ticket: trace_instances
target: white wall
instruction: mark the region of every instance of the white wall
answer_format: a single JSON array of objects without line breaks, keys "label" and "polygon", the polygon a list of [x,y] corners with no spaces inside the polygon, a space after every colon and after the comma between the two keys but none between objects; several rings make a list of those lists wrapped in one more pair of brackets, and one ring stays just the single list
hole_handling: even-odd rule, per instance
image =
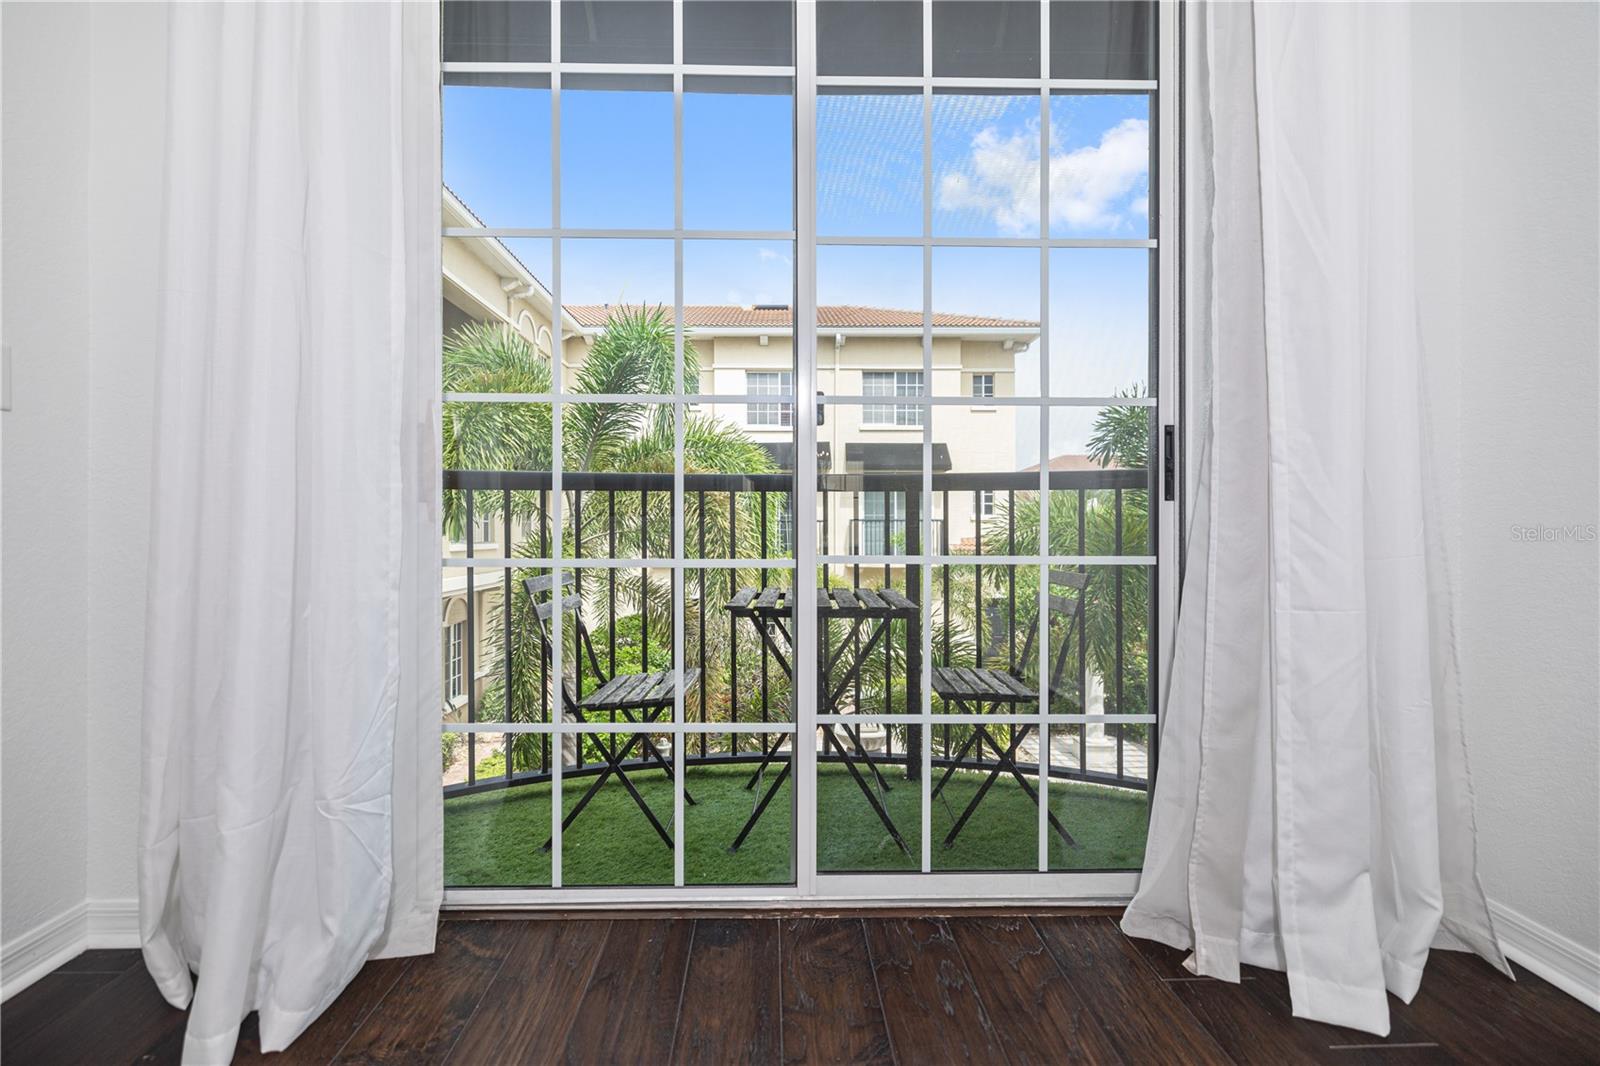
[{"label": "white wall", "polygon": [[157,4],[3,4],[4,45],[4,340],[14,348],[14,409],[0,417],[3,433],[3,868],[0,907],[7,989],[56,952],[81,949],[85,936],[100,944],[132,943],[139,774],[139,713],[157,304],[156,267],[161,210],[160,169],[164,110],[164,9]]},{"label": "white wall", "polygon": [[89,588],[88,753],[92,786],[88,796],[88,898],[105,912],[103,923],[91,912],[91,927],[113,934],[134,932],[125,917],[135,904],[143,634],[149,525],[147,503],[151,480],[159,292],[157,287],[162,195],[161,154],[165,123],[165,9],[161,4],[97,4],[91,49],[93,108],[90,147],[89,232],[93,250],[88,485]]},{"label": "white wall", "polygon": [[1595,527],[1600,473],[1600,325],[1597,232],[1600,228],[1600,109],[1600,9],[1593,4],[1418,5],[1415,37],[1418,207],[1424,330],[1440,432],[1450,446],[1444,487],[1455,516],[1464,707],[1477,801],[1482,877],[1508,943],[1524,963],[1563,968],[1594,997],[1600,980],[1600,667],[1600,543],[1578,539],[1537,542],[1518,539],[1513,527]]},{"label": "white wall", "polygon": [[88,131],[90,104],[87,49],[90,13],[84,6],[0,5],[3,41],[3,329],[13,356],[13,409],[0,416],[4,468],[0,560],[4,597],[0,620],[4,667],[0,722],[0,835],[5,845],[0,876],[0,938],[12,958],[18,938],[77,912],[87,895],[87,742],[88,510],[85,494],[88,463],[89,353]]}]

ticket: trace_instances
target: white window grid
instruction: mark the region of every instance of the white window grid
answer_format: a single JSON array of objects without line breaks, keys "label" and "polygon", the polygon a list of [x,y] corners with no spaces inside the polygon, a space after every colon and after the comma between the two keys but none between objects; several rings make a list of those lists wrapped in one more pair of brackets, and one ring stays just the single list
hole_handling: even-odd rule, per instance
[{"label": "white window grid", "polygon": [[463,676],[464,662],[465,622],[455,622],[450,625],[448,633],[448,655],[446,683],[448,696],[452,701],[459,700],[464,693]]},{"label": "white window grid", "polygon": [[[924,371],[863,371],[863,397],[922,397],[924,393]],[[862,404],[862,423],[866,425],[920,428],[924,421],[924,409],[921,405],[900,403],[889,404],[877,403]]]},{"label": "white window grid", "polygon": [[[789,428],[793,426],[793,402],[752,402],[746,405],[746,423],[751,426]],[[793,371],[751,371],[746,373],[746,386],[748,393],[754,396],[779,396],[792,395],[794,390]]]},{"label": "white window grid", "polygon": [[[673,2],[674,62],[670,64],[560,64],[561,2],[553,2],[550,63],[444,62],[444,72],[549,73],[551,91],[552,227],[443,228],[442,237],[551,237],[552,305],[560,314],[560,240],[664,238],[675,243],[675,342],[678,371],[674,394],[610,396],[565,392],[560,359],[555,361],[551,393],[442,394],[443,400],[554,405],[552,493],[553,545],[544,565],[557,574],[578,566],[670,568],[680,604],[685,572],[699,567],[772,567],[798,573],[838,562],[907,564],[908,559],[819,556],[811,523],[801,522],[793,560],[688,560],[683,555],[683,427],[685,410],[702,403],[751,403],[750,395],[686,395],[682,381],[684,240],[795,240],[795,368],[810,378],[816,365],[815,246],[920,246],[923,251],[923,376],[932,373],[932,252],[935,247],[1032,247],[1040,250],[1041,294],[1048,293],[1049,250],[1059,248],[1146,248],[1153,252],[1175,232],[1170,221],[1160,221],[1148,239],[932,235],[932,97],[935,90],[1039,91],[1045,114],[1052,91],[1135,92],[1151,94],[1153,127],[1151,169],[1153,221],[1176,218],[1176,185],[1157,181],[1157,153],[1173,154],[1177,139],[1171,116],[1155,107],[1162,85],[1175,85],[1178,5],[1162,0],[1158,80],[1064,79],[1049,76],[1049,2],[1040,3],[1041,77],[934,77],[932,71],[932,0],[923,1],[923,76],[815,75],[813,30],[806,0],[797,3],[795,66],[694,65],[682,63],[682,0]],[[560,87],[562,74],[669,74],[674,85],[675,219],[672,229],[574,229],[560,225]],[[619,402],[671,404],[675,420],[674,557],[670,559],[573,559],[562,553],[560,407],[571,404]],[[796,128],[796,228],[776,231],[691,229],[683,227],[682,102],[685,75],[793,77]],[[816,235],[808,193],[814,193],[815,130],[810,128],[818,87],[923,90],[924,229],[920,237]],[[909,897],[963,895],[982,887],[989,896],[995,876],[1008,879],[1018,897],[1042,893],[1116,899],[1131,895],[1135,874],[1053,872],[1048,866],[1048,745],[1044,746],[1038,772],[1039,858],[1037,878],[1011,871],[930,876],[930,745],[924,745],[921,848],[923,888],[907,887]],[[1158,285],[1152,285],[1152,368],[1150,396],[1051,396],[1048,359],[1041,359],[1041,391],[1038,397],[993,397],[991,403],[1041,408],[1040,455],[1048,453],[1048,409],[1055,407],[1151,406],[1171,418],[1158,386],[1174,363],[1175,271],[1163,266]],[[879,874],[821,874],[815,867],[816,824],[798,816],[805,802],[805,774],[815,769],[815,753],[795,744],[796,885],[718,890],[717,886],[694,886],[695,894],[707,899],[880,895]],[[448,724],[444,731],[470,734],[655,732],[799,734],[809,723],[844,717],[803,710],[816,693],[807,671],[797,671],[793,692],[799,723],[686,722],[680,683],[671,721],[636,726],[569,722]],[[920,715],[848,715],[860,724],[1010,722],[1058,725],[1081,721],[1156,722],[1156,716],[1049,715],[1042,687],[1038,715],[932,715],[929,683],[931,626],[923,626],[923,706]],[[553,853],[551,888],[492,891],[447,888],[447,901],[530,903],[565,900],[560,871],[561,758],[551,761]],[[1020,557],[985,557],[985,564],[1148,566],[1169,555],[1177,541],[1171,519],[1161,522],[1160,548],[1153,554],[1085,556],[1044,553]],[[922,413],[929,407],[970,403],[970,398],[933,396],[921,391],[886,407],[914,410],[923,434],[923,498],[932,500],[932,424]],[[776,399],[793,407],[800,429],[797,455],[815,451],[815,405],[859,402],[803,390]],[[583,898],[680,899],[684,883],[684,833],[675,832],[675,887],[577,891]],[[925,553],[920,556],[925,604],[933,565],[972,563],[972,556]],[[1040,218],[1049,218],[1048,123],[1041,131]],[[1048,544],[1048,463],[1040,463],[1040,544]],[[444,567],[529,566],[529,560],[445,558]],[[794,510],[811,514],[817,486],[797,475]],[[683,760],[675,757],[674,826],[683,826]],[[816,653],[816,634],[805,625],[797,626],[796,661]],[[1155,635],[1165,645],[1172,629],[1172,596],[1162,600]],[[1041,300],[1039,351],[1048,351],[1049,313]],[[553,627],[553,667],[561,675],[562,626]],[[923,508],[923,544],[930,548],[931,507]],[[674,657],[682,663],[682,627],[674,627]]]},{"label": "white window grid", "polygon": [[986,399],[992,399],[995,395],[995,373],[973,373],[971,393],[973,398]]}]

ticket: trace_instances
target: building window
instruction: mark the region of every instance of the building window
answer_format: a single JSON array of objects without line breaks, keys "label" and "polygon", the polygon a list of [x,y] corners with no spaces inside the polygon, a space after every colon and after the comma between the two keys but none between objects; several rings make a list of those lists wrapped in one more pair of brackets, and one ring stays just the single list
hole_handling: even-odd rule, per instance
[{"label": "building window", "polygon": [[[793,426],[793,404],[788,402],[749,402],[747,406],[747,424],[751,426],[763,426],[788,428]],[[754,396],[776,396],[793,394],[793,372],[765,372],[748,372],[746,376],[747,393]]]},{"label": "building window", "polygon": [[498,539],[496,517],[493,513],[476,517],[476,528],[474,532],[475,545],[491,545],[496,543]]},{"label": "building window", "polygon": [[981,490],[978,496],[979,513],[981,517],[992,517],[995,513],[995,500],[996,494],[994,490]]},{"label": "building window", "polygon": [[457,622],[450,625],[448,632],[446,691],[452,701],[462,698],[464,691],[464,646],[465,622]]},{"label": "building window", "polygon": [[[863,397],[917,397],[923,395],[923,373],[919,371],[863,371]],[[923,407],[918,404],[888,403],[863,404],[862,421],[863,425],[894,426],[916,428],[923,426]]]},{"label": "building window", "polygon": [[973,373],[972,380],[971,397],[982,399],[992,399],[995,395],[995,373]]}]

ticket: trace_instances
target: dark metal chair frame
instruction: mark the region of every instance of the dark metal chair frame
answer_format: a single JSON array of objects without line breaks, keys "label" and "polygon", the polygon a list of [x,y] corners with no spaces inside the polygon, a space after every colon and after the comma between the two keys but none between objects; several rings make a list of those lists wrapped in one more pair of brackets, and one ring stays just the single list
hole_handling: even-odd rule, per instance
[{"label": "dark metal chair frame", "polygon": [[[965,714],[981,714],[985,704],[998,707],[1037,703],[1039,692],[1025,682],[1025,668],[1031,661],[1040,625],[1030,625],[1022,650],[1007,669],[934,666],[931,671],[933,692]],[[958,769],[989,769],[989,773],[943,841],[943,847],[950,848],[1001,773],[1009,773],[1037,806],[1039,796],[1015,762],[1018,748],[1035,726],[1025,723],[1012,724],[1009,742],[1002,747],[984,723],[976,723],[932,790],[931,797],[937,797]],[[1053,696],[1057,691],[1074,643],[1073,638],[1081,624],[1090,577],[1087,573],[1052,568],[1047,571],[1050,590],[1047,594],[1049,626],[1064,620],[1067,628],[1050,669],[1047,694]],[[1078,845],[1053,812],[1046,812],[1051,826],[1069,847]],[[996,761],[991,765],[982,760],[984,743],[994,751]],[[962,761],[976,744],[978,759],[968,763]],[[1054,592],[1055,587],[1074,589],[1074,597]]]},{"label": "dark metal chair frame", "polygon": [[[582,622],[580,597],[555,593],[553,576],[525,578],[523,584],[535,614],[541,637],[541,655],[547,670],[551,669],[552,636],[549,623],[558,605],[573,612],[579,655],[587,655],[590,667],[601,684],[585,698],[576,698],[564,676],[559,680],[564,711],[583,722],[590,713],[622,714],[628,723],[654,722],[673,707],[676,670],[608,676],[601,667],[586,625]],[[598,734],[596,743],[606,764],[561,824],[564,832],[614,774],[669,849],[674,840],[634,786],[622,764],[639,744],[646,750],[640,757],[661,768],[670,780],[674,770],[648,733],[634,732],[619,748],[616,734]],[[684,673],[684,691],[686,695],[699,683],[700,670],[691,668]],[[572,573],[562,574],[562,589],[575,585]],[[695,804],[693,797],[685,790],[685,803]],[[553,837],[542,846],[549,851]]]}]

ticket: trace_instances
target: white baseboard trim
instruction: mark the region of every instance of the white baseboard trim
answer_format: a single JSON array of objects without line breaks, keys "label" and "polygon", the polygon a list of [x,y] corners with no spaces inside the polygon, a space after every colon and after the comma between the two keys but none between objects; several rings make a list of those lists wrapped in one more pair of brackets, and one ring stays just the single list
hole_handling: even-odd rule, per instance
[{"label": "white baseboard trim", "polygon": [[1504,952],[1511,959],[1596,1011],[1600,1011],[1600,952],[1586,947],[1495,901],[1490,901],[1489,906]]},{"label": "white baseboard trim", "polygon": [[80,903],[0,946],[0,1000],[7,999],[82,952],[87,944],[88,916],[88,903]]},{"label": "white baseboard trim", "polygon": [[102,948],[133,949],[141,946],[138,908],[138,899],[111,899],[107,900],[92,900],[88,902],[87,948]]},{"label": "white baseboard trim", "polygon": [[0,947],[0,1000],[7,999],[86,950],[93,948],[136,948],[140,946],[137,899],[92,900],[78,904]]}]

